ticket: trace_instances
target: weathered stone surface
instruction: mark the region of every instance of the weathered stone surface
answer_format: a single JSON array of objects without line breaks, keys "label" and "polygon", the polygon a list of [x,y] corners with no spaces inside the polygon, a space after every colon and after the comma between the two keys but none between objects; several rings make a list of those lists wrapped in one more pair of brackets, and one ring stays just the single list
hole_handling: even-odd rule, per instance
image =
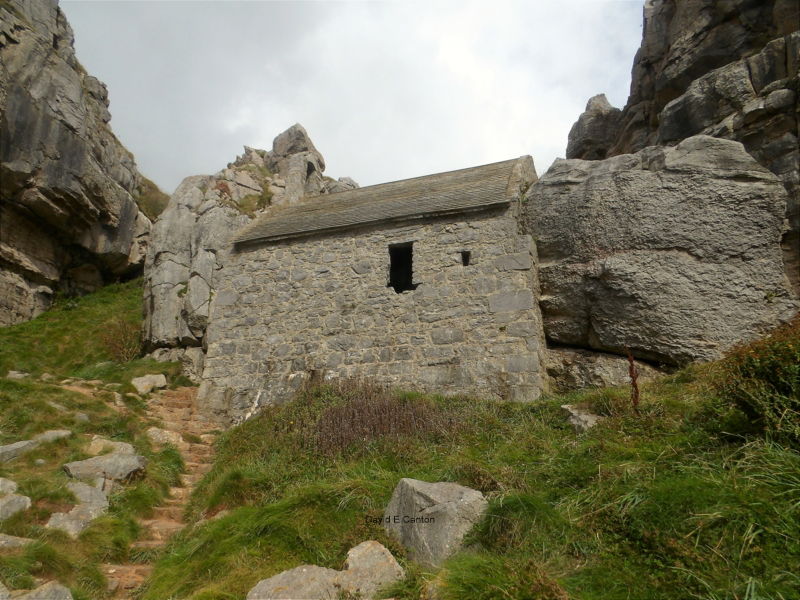
[{"label": "weathered stone surface", "polygon": [[97,455],[103,453],[112,453],[135,454],[135,448],[129,443],[110,440],[95,435],[87,447],[86,452],[91,455]]},{"label": "weathered stone surface", "polygon": [[68,588],[56,582],[49,582],[24,595],[17,597],[16,600],[73,600],[73,597]]},{"label": "weathered stone surface", "polygon": [[572,426],[576,433],[584,433],[599,423],[604,417],[596,415],[578,406],[566,404],[561,406],[562,411],[564,412],[567,418],[567,422]]},{"label": "weathered stone surface", "polygon": [[487,501],[480,492],[457,484],[448,482],[430,483],[403,477],[396,487],[384,514],[384,528],[406,547],[412,559],[427,566],[435,567],[460,549],[464,537],[483,516],[488,506]]},{"label": "weathered stone surface", "polygon": [[68,438],[72,436],[72,431],[68,430],[49,430],[44,432],[33,437],[33,441],[40,443],[48,443],[59,440]]},{"label": "weathered stone surface", "polygon": [[0,494],[4,495],[7,494],[11,494],[17,491],[18,487],[17,483],[9,479],[5,478],[0,478]]},{"label": "weathered stone surface", "polygon": [[16,494],[11,494],[0,497],[0,521],[7,519],[19,512],[28,509],[31,505],[31,501],[29,497]]},{"label": "weathered stone surface", "polygon": [[[263,405],[284,402],[315,371],[331,378],[366,377],[389,385],[411,387],[448,395],[468,393],[525,400],[537,399],[545,384],[543,362],[544,345],[540,312],[532,294],[537,285],[535,254],[530,235],[521,235],[513,208],[502,208],[398,225],[374,227],[354,235],[351,231],[268,245],[253,245],[234,254],[219,277],[210,323],[205,340],[208,347],[198,401],[203,411],[237,421],[257,413]],[[398,294],[388,285],[388,246],[413,240],[413,274],[418,288]],[[472,251],[470,266],[463,266],[461,251]]]},{"label": "weathered stone surface", "polygon": [[[33,539],[18,537],[0,533],[0,550],[15,549],[23,547],[33,542]],[[0,583],[0,600],[3,598],[2,593],[3,589],[4,589]]]},{"label": "weathered stone surface", "polygon": [[155,444],[163,445],[170,444],[177,446],[182,443],[182,437],[178,432],[165,430],[155,427],[151,427],[146,430],[147,437]]},{"label": "weathered stone surface", "polygon": [[577,158],[587,160],[605,159],[608,150],[615,140],[619,129],[622,113],[620,109],[611,106],[604,94],[600,94],[591,98],[588,102],[585,110],[570,130],[566,154],[567,158]]},{"label": "weathered stone surface", "polygon": [[247,600],[296,600],[300,599],[321,600],[338,597],[343,594],[353,597],[368,599],[374,598],[379,589],[404,578],[404,571],[386,548],[376,541],[366,541],[351,549],[343,571],[309,565],[294,568],[259,582],[247,595]]},{"label": "weathered stone surface", "polygon": [[149,354],[150,357],[160,362],[180,362],[182,366],[182,373],[194,382],[200,383],[204,364],[205,354],[202,348],[198,347],[177,347],[175,348],[158,348]]},{"label": "weathered stone surface", "polygon": [[30,376],[29,373],[19,371],[9,370],[6,376],[7,379],[16,380],[22,380],[27,378]]},{"label": "weathered stone surface", "polygon": [[[171,197],[168,207],[154,225],[145,266],[145,342],[151,349],[181,347],[202,347],[211,304],[217,289],[218,274],[229,259],[229,239],[254,215],[268,206],[293,203],[303,196],[329,193],[334,187],[338,191],[358,186],[351,180],[335,182],[323,179],[324,161],[301,125],[295,125],[275,138],[271,152],[245,147],[245,153],[226,168],[212,176],[187,177]],[[202,359],[195,354],[186,359],[180,359],[187,367],[187,373],[202,371]]]},{"label": "weathered stone surface", "polygon": [[79,503],[67,513],[53,513],[45,527],[62,530],[75,539],[92,521],[106,512],[108,508],[108,501],[106,495],[99,489],[81,482],[68,482],[67,487],[75,496]]},{"label": "weathered stone surface", "polygon": [[11,598],[9,590],[1,583],[0,584],[0,600],[8,600]]},{"label": "weathered stone surface", "polygon": [[131,383],[140,395],[149,393],[155,389],[165,388],[167,385],[165,374],[159,373],[157,374],[149,374],[132,379]]},{"label": "weathered stone surface", "polygon": [[602,161],[560,160],[527,192],[525,227],[536,237],[540,261],[541,300],[546,334],[553,342],[623,354],[627,346],[636,357],[672,364],[714,359],[733,344],[755,337],[795,313],[799,306],[786,281],[779,243],[783,231],[786,192],[778,179],[746,153],[740,143],[698,135],[669,148],[652,147],[635,154],[618,156]]},{"label": "weathered stone surface", "polygon": [[[629,383],[629,364],[626,357],[606,353],[580,350],[557,348],[548,348],[547,370],[552,391],[564,392],[591,387],[606,387]],[[640,381],[657,377],[662,373],[657,369],[640,361],[635,361]]]},{"label": "weathered stone surface", "polygon": [[71,462],[64,465],[65,470],[69,476],[78,479],[94,480],[103,477],[107,479],[123,480],[134,477],[143,472],[147,462],[145,458],[139,455],[113,453],[99,456],[84,460]]},{"label": "weathered stone surface", "polygon": [[[703,0],[649,0],[645,3],[643,41],[634,61],[630,96],[622,113],[607,121],[590,111],[581,116],[570,135],[567,158],[597,159],[635,152],[653,144],[674,144],[693,135],[704,134],[739,141],[752,156],[780,178],[789,194],[786,213],[790,226],[783,239],[786,271],[796,292],[800,294],[800,161],[797,94],[800,89],[798,70],[800,63],[800,4],[793,0],[734,0],[714,3]],[[605,135],[587,136],[587,125],[594,122]]]},{"label": "weathered stone surface", "polygon": [[140,267],[142,257],[133,252],[141,229],[148,230],[150,222],[139,212],[134,197],[140,179],[132,155],[120,144],[109,127],[108,96],[104,85],[86,73],[75,57],[72,31],[56,0],[27,1],[11,0],[0,5],[1,42],[0,49],[0,194],[4,201],[0,205],[0,326],[29,319],[48,308],[55,291],[85,292]]},{"label": "weathered stone surface", "polygon": [[23,454],[32,450],[38,446],[38,442],[31,440],[25,440],[6,445],[0,446],[0,463],[14,459]]}]

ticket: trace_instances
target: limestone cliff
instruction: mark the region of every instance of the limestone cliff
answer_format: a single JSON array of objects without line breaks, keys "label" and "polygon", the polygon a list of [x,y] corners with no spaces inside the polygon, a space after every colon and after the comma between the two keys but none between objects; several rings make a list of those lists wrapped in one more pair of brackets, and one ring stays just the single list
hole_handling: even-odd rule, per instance
[{"label": "limestone cliff", "polygon": [[154,224],[145,265],[145,311],[144,340],[151,349],[158,349],[155,356],[183,360],[193,376],[200,372],[203,355],[202,350],[211,300],[216,289],[219,271],[225,266],[230,250],[230,237],[266,207],[295,203],[302,197],[329,193],[359,187],[350,179],[341,177],[338,181],[322,176],[326,164],[303,128],[297,123],[274,139],[272,151],[245,148],[244,154],[215,175],[186,177],[173,194],[166,209]]},{"label": "limestone cliff", "polygon": [[800,291],[800,152],[798,146],[798,69],[800,65],[800,4],[795,0],[735,0],[724,2],[709,0],[647,0],[645,4],[643,42],[634,60],[630,94],[626,106],[620,111],[593,99],[570,133],[567,157],[594,160],[635,152],[654,144],[673,145],[693,135],[702,134],[739,141],[758,162],[779,177],[789,194],[785,215],[789,223],[783,242],[785,268],[795,290]]},{"label": "limestone cliff", "polygon": [[133,157],[110,131],[107,88],[84,70],[75,57],[72,31],[56,0],[0,0],[0,326],[29,319],[48,307],[55,291],[80,292],[91,290],[110,280],[130,275],[142,266],[150,221],[140,211],[134,198],[140,181]]}]

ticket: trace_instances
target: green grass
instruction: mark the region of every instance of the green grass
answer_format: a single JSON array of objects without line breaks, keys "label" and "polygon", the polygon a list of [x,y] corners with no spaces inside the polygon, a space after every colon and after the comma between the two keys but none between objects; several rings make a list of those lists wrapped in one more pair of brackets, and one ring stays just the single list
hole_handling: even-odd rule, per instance
[{"label": "green grass", "polygon": [[135,200],[140,210],[152,221],[156,220],[166,207],[169,201],[169,195],[161,191],[157,185],[146,177],[142,177],[138,188],[135,194]]},{"label": "green grass", "polygon": [[[315,436],[328,407],[346,401],[333,388],[318,389],[285,406],[274,408],[223,435],[214,467],[193,496],[189,513],[194,519],[228,509],[228,515],[185,532],[159,562],[143,598],[241,599],[258,580],[306,562],[341,569],[347,549],[369,538],[385,543],[408,569],[408,578],[385,595],[418,599],[429,580],[436,578],[444,599],[479,598],[551,599],[787,599],[800,597],[800,580],[791,565],[800,564],[800,455],[792,449],[759,437],[734,437],[721,432],[709,367],[694,367],[643,387],[643,402],[639,416],[627,407],[628,389],[591,390],[524,405],[468,399],[433,398],[439,425],[416,434],[379,436],[354,443],[331,455],[319,451]],[[380,515],[400,477],[457,482],[483,491],[491,501],[488,514],[467,539],[468,550],[448,560],[439,574],[426,572],[405,559],[403,550],[364,517]],[[607,415],[604,424],[579,437],[566,426],[557,406],[565,402],[581,402]]]},{"label": "green grass", "polygon": [[[184,382],[178,363],[161,363],[144,359],[116,363],[102,335],[108,325],[121,319],[138,324],[141,310],[141,281],[109,286],[84,298],[62,299],[55,308],[26,323],[0,329],[0,445],[29,438],[48,429],[69,429],[74,433],[70,438],[46,444],[0,467],[0,475],[18,482],[19,492],[32,498],[32,508],[0,523],[0,532],[37,540],[25,549],[0,552],[0,580],[11,589],[29,589],[40,579],[56,579],[70,587],[76,599],[89,600],[107,598],[106,581],[99,567],[100,563],[135,560],[129,546],[141,533],[135,518],[152,516],[153,507],[163,502],[169,487],[176,485],[184,464],[175,448],[154,451],[143,432],[149,424],[143,419],[143,403],[125,399],[129,410],[121,414],[114,406],[114,392],[131,392],[130,377],[157,372],[165,373],[173,386]],[[85,448],[93,435],[130,443],[149,460],[144,477],[123,486],[111,496],[109,512],[92,523],[76,540],[44,526],[52,513],[68,511],[76,501],[66,485],[69,480],[62,467],[65,462],[87,458]],[[98,381],[98,389],[92,396],[66,389],[52,382],[67,377]],[[7,370],[26,371],[33,376],[22,380],[9,380],[4,377]],[[50,383],[35,379],[44,372],[54,376]],[[74,419],[77,412],[89,416],[88,421]]]}]

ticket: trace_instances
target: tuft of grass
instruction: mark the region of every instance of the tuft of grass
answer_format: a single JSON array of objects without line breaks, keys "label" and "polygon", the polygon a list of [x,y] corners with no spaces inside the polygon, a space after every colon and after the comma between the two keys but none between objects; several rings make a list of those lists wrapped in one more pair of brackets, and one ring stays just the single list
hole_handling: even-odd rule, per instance
[{"label": "tuft of grass", "polygon": [[169,195],[161,191],[157,185],[142,175],[139,186],[134,194],[134,198],[140,210],[152,221],[156,220],[166,207],[169,201]]}]

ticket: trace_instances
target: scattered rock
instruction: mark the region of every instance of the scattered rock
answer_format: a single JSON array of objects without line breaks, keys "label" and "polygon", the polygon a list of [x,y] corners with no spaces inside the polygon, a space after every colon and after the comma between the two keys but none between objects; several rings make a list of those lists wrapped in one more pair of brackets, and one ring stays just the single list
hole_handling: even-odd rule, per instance
[{"label": "scattered rock", "polygon": [[14,599],[17,600],[73,600],[73,596],[68,588],[55,582],[49,582],[22,596]]},{"label": "scattered rock", "polygon": [[46,404],[57,411],[60,412],[65,413],[63,412],[68,412],[68,409],[62,405],[52,401],[47,401]]},{"label": "scattered rock", "polygon": [[48,382],[54,380],[55,378],[53,375],[45,372],[41,374],[39,378],[41,381]]},{"label": "scattered rock", "polygon": [[[0,533],[0,550],[15,549],[22,547],[33,542],[33,539],[18,537]],[[0,594],[0,600],[2,600],[2,594]],[[0,584],[0,591],[2,591],[2,587]]]},{"label": "scattered rock", "polygon": [[76,461],[65,464],[64,468],[69,476],[78,479],[95,480],[99,478],[118,480],[124,480],[132,478],[142,473],[146,467],[147,461],[142,455],[113,453],[80,461]]},{"label": "scattered rock", "polygon": [[151,427],[146,430],[146,436],[155,444],[162,445],[171,444],[177,446],[183,442],[181,435],[177,432],[169,431],[156,427]]},{"label": "scattered rock", "polygon": [[16,492],[18,488],[18,484],[10,479],[4,478],[0,478],[0,495],[11,494]]},{"label": "scattered rock", "polygon": [[109,440],[97,435],[95,435],[86,449],[86,452],[91,455],[97,455],[105,452],[127,454],[135,454],[135,449],[130,443]]},{"label": "scattered rock", "polygon": [[426,566],[435,567],[460,549],[464,537],[482,517],[488,506],[486,499],[479,491],[450,482],[431,483],[403,477],[396,487],[384,514],[384,528],[398,539],[408,550],[411,558]]},{"label": "scattered rock", "polygon": [[7,519],[19,512],[28,509],[31,505],[31,501],[29,497],[16,494],[10,494],[0,498],[0,521]]},{"label": "scattered rock", "polygon": [[6,445],[0,447],[0,463],[7,462],[16,458],[34,449],[39,445],[37,441],[31,440],[25,440]]},{"label": "scattered rock", "polygon": [[336,598],[342,595],[367,599],[374,598],[379,589],[404,578],[404,571],[386,548],[376,541],[366,541],[351,549],[348,553],[345,569],[341,571],[310,565],[303,565],[261,581],[248,593],[247,600],[261,600],[321,599]]},{"label": "scattered rock", "polygon": [[603,418],[577,406],[567,404],[560,407],[566,414],[568,422],[572,426],[576,433],[583,433],[600,422]]},{"label": "scattered rock", "polygon": [[26,379],[31,375],[29,373],[25,372],[10,370],[5,377],[8,379],[17,380]]},{"label": "scattered rock", "polygon": [[158,389],[165,388],[167,385],[166,377],[160,373],[158,374],[148,374],[131,380],[131,383],[135,388],[139,394],[148,394],[154,389]]},{"label": "scattered rock", "polygon": [[46,463],[45,459],[39,458],[37,459],[35,459],[34,464],[37,466],[42,466],[46,464]]},{"label": "scattered rock", "polygon": [[73,433],[69,430],[49,430],[37,435],[32,438],[34,442],[41,443],[48,443],[56,441],[70,437]]},{"label": "scattered rock", "polygon": [[88,414],[81,412],[76,412],[73,417],[73,421],[77,424],[84,424],[90,422],[90,418]]},{"label": "scattered rock", "polygon": [[9,600],[11,596],[9,591],[1,582],[0,584],[0,600]]},{"label": "scattered rock", "polygon": [[106,495],[99,489],[81,482],[68,482],[67,487],[75,496],[79,503],[67,513],[53,513],[45,527],[64,531],[71,537],[76,538],[92,521],[106,512],[108,508],[108,501]]}]

